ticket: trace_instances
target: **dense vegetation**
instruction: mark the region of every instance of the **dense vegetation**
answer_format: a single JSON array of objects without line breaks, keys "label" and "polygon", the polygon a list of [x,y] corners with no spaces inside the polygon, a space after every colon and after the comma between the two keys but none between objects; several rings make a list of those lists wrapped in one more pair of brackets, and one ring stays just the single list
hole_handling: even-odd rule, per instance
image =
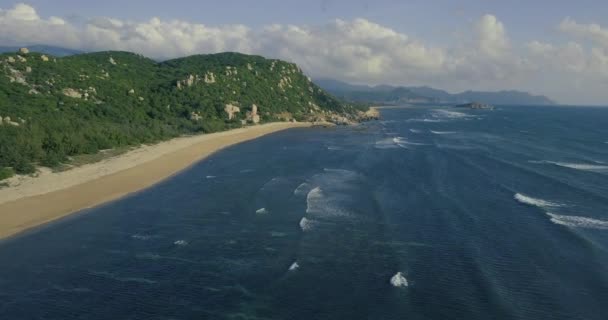
[{"label": "dense vegetation", "polygon": [[[253,104],[257,105],[261,121],[322,119],[329,116],[354,114],[357,108],[343,104],[319,88],[307,78],[295,64],[235,53],[192,56],[158,63],[142,56],[125,52],[101,52],[61,57],[46,56],[36,53],[9,53],[0,55],[0,127],[0,180],[14,173],[32,173],[37,165],[54,167],[74,155],[95,153],[103,149],[154,142],[184,134],[219,131],[243,125]],[[224,109],[229,104],[239,107],[240,111],[231,120]]]}]

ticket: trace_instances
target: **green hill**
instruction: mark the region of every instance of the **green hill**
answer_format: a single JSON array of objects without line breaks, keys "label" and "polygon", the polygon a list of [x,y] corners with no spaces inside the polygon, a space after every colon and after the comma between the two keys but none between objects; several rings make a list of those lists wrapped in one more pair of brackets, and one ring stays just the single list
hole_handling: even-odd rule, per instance
[{"label": "green hill", "polygon": [[193,56],[159,63],[139,55],[126,52],[99,52],[62,57],[56,57],[35,53],[12,53],[0,54],[0,167],[0,178],[10,175],[12,171],[19,173],[33,172],[36,164],[52,167],[68,160],[70,156],[95,153],[100,150],[153,142],[185,134],[213,132],[237,127],[253,122],[321,120],[354,119],[359,112],[355,107],[343,104],[312,83],[295,64],[261,57],[232,53]]}]

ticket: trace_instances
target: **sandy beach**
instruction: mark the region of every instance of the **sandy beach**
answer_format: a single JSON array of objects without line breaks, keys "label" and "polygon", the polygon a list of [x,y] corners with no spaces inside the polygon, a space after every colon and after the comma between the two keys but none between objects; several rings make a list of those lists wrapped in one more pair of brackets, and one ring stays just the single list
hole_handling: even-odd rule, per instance
[{"label": "sandy beach", "polygon": [[290,128],[311,126],[311,123],[272,123],[210,134],[182,137],[152,145],[142,146],[121,155],[61,172],[55,172],[42,168],[37,177],[23,176],[14,177],[8,180],[9,186],[0,189],[0,239],[5,238],[31,228],[57,219],[78,211],[111,201],[148,187],[190,166],[196,162],[225,147],[271,133]]}]

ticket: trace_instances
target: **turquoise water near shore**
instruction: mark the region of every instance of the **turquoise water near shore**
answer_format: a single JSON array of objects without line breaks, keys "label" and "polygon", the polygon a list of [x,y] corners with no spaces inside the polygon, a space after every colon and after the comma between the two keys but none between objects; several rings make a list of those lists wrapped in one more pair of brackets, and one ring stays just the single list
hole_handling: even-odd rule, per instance
[{"label": "turquoise water near shore", "polygon": [[[605,319],[608,312],[608,177],[608,108],[512,106],[491,111],[433,107],[382,110],[383,120],[352,127],[293,129],[227,148],[166,181],[124,199],[89,210],[0,243],[0,319]],[[390,282],[400,271],[403,281]]]}]

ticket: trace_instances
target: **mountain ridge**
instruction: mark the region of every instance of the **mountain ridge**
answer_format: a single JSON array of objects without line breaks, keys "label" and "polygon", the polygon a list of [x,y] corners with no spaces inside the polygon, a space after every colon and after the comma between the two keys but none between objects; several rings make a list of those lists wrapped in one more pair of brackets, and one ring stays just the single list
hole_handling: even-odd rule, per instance
[{"label": "mountain ridge", "polygon": [[469,90],[458,93],[450,93],[444,90],[434,88],[427,86],[402,86],[380,85],[375,86],[363,85],[355,85],[345,82],[333,79],[326,78],[314,79],[319,86],[338,97],[350,102],[384,103],[388,104],[411,103],[436,103],[459,104],[480,101],[486,103],[498,105],[554,105],[558,103],[545,96],[541,95],[534,95],[527,92],[512,90],[490,91],[475,91]]},{"label": "mountain ridge", "polygon": [[104,149],[155,142],[186,134],[214,132],[239,127],[246,124],[277,121],[329,121],[340,123],[356,121],[364,117],[364,109],[343,103],[314,84],[295,63],[232,52],[204,55],[198,55],[158,62],[135,53],[116,51],[108,51],[57,57],[23,49],[19,52],[0,54],[0,171],[0,179],[14,173],[32,173],[37,165],[52,167],[68,162],[72,155],[92,154]]}]

